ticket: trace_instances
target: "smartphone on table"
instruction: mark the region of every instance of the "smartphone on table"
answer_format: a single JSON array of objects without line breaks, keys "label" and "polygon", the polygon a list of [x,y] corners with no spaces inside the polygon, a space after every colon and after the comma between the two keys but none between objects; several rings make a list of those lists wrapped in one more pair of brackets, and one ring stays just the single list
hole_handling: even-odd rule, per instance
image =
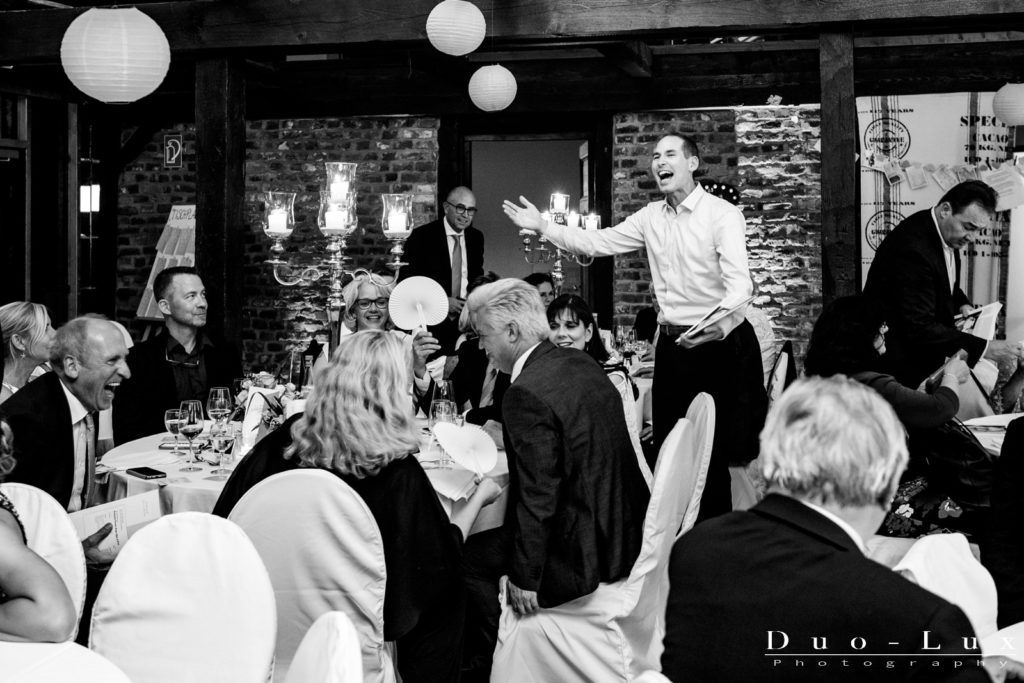
[{"label": "smartphone on table", "polygon": [[125,470],[127,474],[143,479],[153,479],[164,478],[168,475],[164,472],[151,467],[144,467],[137,467],[129,468]]}]

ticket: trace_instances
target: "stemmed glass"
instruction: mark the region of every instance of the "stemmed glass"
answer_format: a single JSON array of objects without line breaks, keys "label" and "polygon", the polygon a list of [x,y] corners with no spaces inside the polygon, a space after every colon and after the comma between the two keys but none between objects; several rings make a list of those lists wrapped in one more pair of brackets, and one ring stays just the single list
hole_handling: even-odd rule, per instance
[{"label": "stemmed glass", "polygon": [[181,403],[180,414],[180,433],[189,440],[189,458],[186,462],[186,466],[178,471],[187,472],[201,471],[200,467],[196,466],[197,461],[194,450],[194,439],[202,432],[204,425],[203,404],[197,400],[186,400]]},{"label": "stemmed glass", "polygon": [[211,479],[217,481],[225,480],[232,470],[225,467],[233,462],[233,448],[235,443],[236,431],[235,425],[227,424],[216,424],[211,427],[211,444],[214,452],[218,454],[218,468],[211,470]]},{"label": "stemmed glass", "polygon": [[454,423],[456,420],[456,410],[454,401],[442,399],[434,399],[431,404],[429,417],[432,430],[432,441],[437,444],[438,452],[438,458],[437,467],[440,469],[449,469],[451,466],[451,459],[433,433],[433,429],[437,424],[444,423]]},{"label": "stemmed glass", "polygon": [[214,387],[210,390],[207,402],[207,411],[211,419],[215,423],[219,423],[227,419],[232,412],[233,404],[228,387]]},{"label": "stemmed glass", "polygon": [[178,457],[187,455],[179,449],[179,445],[178,436],[180,432],[181,418],[181,413],[180,409],[169,409],[165,411],[164,419],[164,423],[167,430],[173,437],[174,441],[174,448],[171,454]]}]

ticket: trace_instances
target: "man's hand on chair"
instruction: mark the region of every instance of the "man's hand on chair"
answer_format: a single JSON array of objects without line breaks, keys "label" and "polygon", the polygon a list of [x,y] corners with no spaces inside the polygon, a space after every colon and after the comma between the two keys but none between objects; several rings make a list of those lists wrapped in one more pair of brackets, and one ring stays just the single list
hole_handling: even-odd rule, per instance
[{"label": "man's hand on chair", "polygon": [[509,602],[516,613],[521,615],[532,614],[540,608],[537,599],[537,592],[518,588],[510,580],[508,583],[508,596]]}]

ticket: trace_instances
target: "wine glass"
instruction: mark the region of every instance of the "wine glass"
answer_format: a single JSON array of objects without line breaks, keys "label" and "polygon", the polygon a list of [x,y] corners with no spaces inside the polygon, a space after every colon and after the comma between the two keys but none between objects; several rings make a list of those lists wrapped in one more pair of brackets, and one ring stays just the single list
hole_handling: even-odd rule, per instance
[{"label": "wine glass", "polygon": [[211,420],[215,423],[219,423],[227,419],[232,412],[233,404],[228,387],[212,387],[209,393],[206,407]]},{"label": "wine glass", "polygon": [[[432,401],[430,409],[430,421],[432,429],[438,424],[443,423],[455,423],[456,407],[453,401],[441,399],[436,399]],[[451,466],[451,459],[438,441],[437,445],[439,454],[437,467],[440,469],[449,469]],[[437,442],[436,435],[432,435],[432,441]]]},{"label": "wine glass", "polygon": [[215,424],[211,429],[211,445],[213,450],[218,456],[218,468],[211,470],[211,479],[217,481],[225,481],[232,470],[225,467],[233,462],[233,449],[236,438],[236,426],[229,424]]},{"label": "wine glass", "polygon": [[187,472],[201,471],[200,467],[196,466],[197,461],[194,450],[194,439],[202,432],[204,425],[203,404],[197,400],[186,400],[181,403],[180,414],[180,433],[189,440],[189,458],[186,462],[186,466],[178,471]]},{"label": "wine glass", "polygon": [[165,411],[164,419],[164,423],[167,430],[173,437],[174,441],[174,448],[171,454],[177,456],[185,456],[186,454],[179,450],[179,445],[178,436],[180,432],[181,416],[180,409],[169,409]]}]

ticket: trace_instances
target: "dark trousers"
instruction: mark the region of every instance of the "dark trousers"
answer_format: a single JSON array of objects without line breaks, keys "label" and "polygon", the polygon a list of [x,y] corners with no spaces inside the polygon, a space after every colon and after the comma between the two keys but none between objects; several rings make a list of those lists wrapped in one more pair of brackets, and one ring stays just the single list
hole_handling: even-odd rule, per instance
[{"label": "dark trousers", "polygon": [[465,618],[466,629],[464,659],[465,672],[464,681],[471,683],[478,681],[488,681],[492,662],[501,611],[498,598],[498,585],[501,576],[507,573],[511,557],[511,545],[509,535],[502,527],[468,536],[463,547],[463,572],[467,590]]},{"label": "dark trousers", "polygon": [[659,448],[698,393],[707,392],[715,401],[715,430],[711,461],[702,497],[698,522],[732,510],[730,464],[744,464],[757,457],[759,433],[763,427],[767,410],[767,397],[764,387],[759,345],[752,326],[745,320],[724,339],[688,349],[678,346],[675,337],[662,334],[656,347],[655,370],[652,391],[652,415],[655,445]]},{"label": "dark trousers", "polygon": [[397,670],[404,683],[459,683],[461,674],[464,628],[465,591],[459,585],[445,593],[443,601],[422,612],[415,626],[409,632],[397,638]]}]

